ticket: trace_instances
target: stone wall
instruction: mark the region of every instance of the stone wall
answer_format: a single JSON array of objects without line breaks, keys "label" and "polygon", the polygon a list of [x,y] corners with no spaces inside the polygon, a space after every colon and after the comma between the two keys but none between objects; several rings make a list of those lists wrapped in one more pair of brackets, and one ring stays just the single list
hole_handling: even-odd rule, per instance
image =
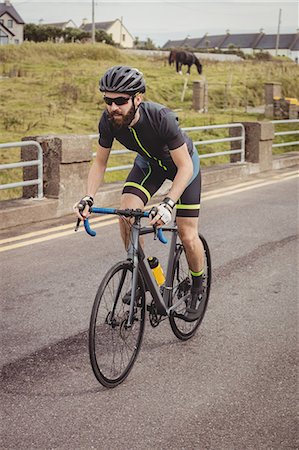
[{"label": "stone wall", "polygon": [[[87,178],[92,158],[92,140],[87,136],[65,135],[60,135],[56,136],[38,136],[26,138],[22,140],[35,140],[40,143],[43,150],[43,181],[44,197],[49,198],[58,199],[58,208],[62,213],[67,209],[69,213],[70,205],[74,204],[82,195],[86,190]],[[37,150],[34,146],[30,146],[22,148],[21,155],[23,161],[31,160],[37,157]],[[37,169],[34,165],[33,167],[23,167],[23,173],[24,181],[37,178]],[[37,186],[28,186],[23,188],[23,198],[31,198],[37,195]]]}]

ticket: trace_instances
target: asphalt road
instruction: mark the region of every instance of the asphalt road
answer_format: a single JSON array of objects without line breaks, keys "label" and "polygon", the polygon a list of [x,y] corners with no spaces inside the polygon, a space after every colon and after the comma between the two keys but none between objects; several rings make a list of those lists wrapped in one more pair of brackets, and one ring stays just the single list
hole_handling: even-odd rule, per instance
[{"label": "asphalt road", "polygon": [[[2,392],[1,449],[122,450],[167,450],[224,450],[297,449],[296,414],[296,379],[298,276],[298,172],[290,169],[251,178],[237,185],[213,186],[202,200],[201,230],[210,244],[213,262],[213,282],[209,308],[197,335],[185,344],[177,340],[166,321],[153,330],[147,321],[142,349],[131,373],[125,382],[115,389],[107,390],[97,383],[90,368],[86,335],[93,298],[101,278],[110,265],[124,256],[116,224],[102,219],[93,223],[99,236],[91,239],[83,233],[72,233],[70,218],[7,231],[0,236],[2,325],[1,330]],[[149,241],[147,245],[162,261],[167,247]]]}]

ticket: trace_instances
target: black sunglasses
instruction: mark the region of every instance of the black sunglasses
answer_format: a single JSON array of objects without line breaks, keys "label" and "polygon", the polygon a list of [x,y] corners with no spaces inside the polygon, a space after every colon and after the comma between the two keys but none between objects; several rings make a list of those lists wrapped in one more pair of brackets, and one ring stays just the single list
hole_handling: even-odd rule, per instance
[{"label": "black sunglasses", "polygon": [[115,105],[119,106],[127,104],[132,97],[133,99],[133,96],[128,97],[124,97],[120,96],[121,97],[112,98],[104,96],[103,98],[105,103],[110,106],[111,106],[113,102]]}]

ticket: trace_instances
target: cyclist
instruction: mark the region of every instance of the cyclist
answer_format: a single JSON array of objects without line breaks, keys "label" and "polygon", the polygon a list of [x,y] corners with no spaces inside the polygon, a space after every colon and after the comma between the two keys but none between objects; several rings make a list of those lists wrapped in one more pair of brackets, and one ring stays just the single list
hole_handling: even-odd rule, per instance
[{"label": "cyclist", "polygon": [[[204,250],[198,235],[198,221],[200,202],[201,179],[198,154],[191,139],[180,128],[175,114],[165,106],[142,100],[146,87],[143,75],[138,69],[126,66],[115,66],[108,69],[100,80],[100,87],[106,107],[99,122],[99,146],[95,160],[92,165],[88,176],[87,193],[74,207],[77,215],[81,220],[88,216],[95,196],[102,183],[113,141],[115,138],[128,149],[137,153],[133,167],[128,176],[123,188],[120,208],[143,208],[167,178],[173,182],[167,196],[158,206],[150,210],[150,224],[160,227],[170,222],[173,208],[177,210],[176,218],[179,235],[184,247],[192,279],[191,300],[186,310],[185,317],[187,321],[195,321],[201,315],[198,308],[202,294],[202,280],[204,260]],[[120,229],[122,238],[126,247],[128,246],[129,230],[124,220],[120,220]]]}]

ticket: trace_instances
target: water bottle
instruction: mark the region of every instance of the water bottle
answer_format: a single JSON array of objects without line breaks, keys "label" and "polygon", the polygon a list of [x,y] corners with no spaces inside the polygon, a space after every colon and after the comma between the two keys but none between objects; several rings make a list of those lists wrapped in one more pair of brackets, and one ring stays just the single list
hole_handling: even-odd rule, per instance
[{"label": "water bottle", "polygon": [[159,286],[163,285],[165,281],[165,278],[162,267],[161,266],[158,259],[155,257],[149,257],[148,260],[150,268],[151,268],[156,281]]}]

